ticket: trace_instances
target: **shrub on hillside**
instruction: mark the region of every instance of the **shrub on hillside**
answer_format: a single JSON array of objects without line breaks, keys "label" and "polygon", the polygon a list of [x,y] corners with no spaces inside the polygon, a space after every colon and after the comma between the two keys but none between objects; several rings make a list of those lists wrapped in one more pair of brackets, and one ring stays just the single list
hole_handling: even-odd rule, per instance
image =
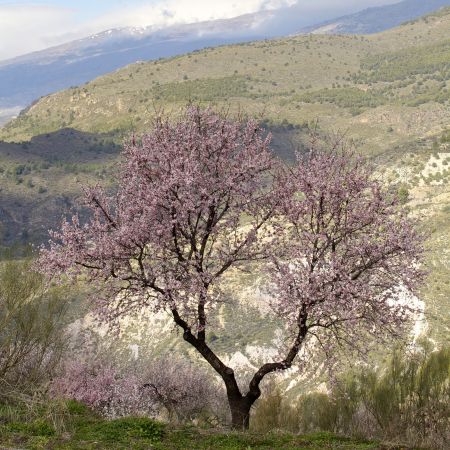
[{"label": "shrub on hillside", "polygon": [[17,398],[18,393],[25,394],[31,393],[40,385],[48,381],[57,366],[64,351],[66,343],[63,330],[64,324],[63,320],[67,305],[61,289],[48,289],[41,275],[31,270],[31,261],[11,261],[3,262],[0,266],[0,400]]},{"label": "shrub on hillside", "polygon": [[257,405],[253,414],[253,427],[259,431],[281,428],[296,432],[329,431],[372,438],[406,441],[413,445],[427,445],[436,448],[444,448],[449,436],[448,426],[450,387],[450,348],[443,348],[434,352],[426,351],[426,345],[424,350],[407,355],[396,352],[392,355],[387,366],[376,370],[368,368],[346,374],[334,384],[328,394],[314,392],[301,396],[296,403],[288,405],[278,401],[279,393],[272,389]]},{"label": "shrub on hillside", "polygon": [[113,418],[131,416],[145,416],[156,417],[162,414],[167,416],[170,421],[184,421],[206,416],[219,416],[219,412],[222,408],[222,399],[216,394],[217,388],[206,372],[187,362],[174,357],[161,357],[150,361],[141,361],[138,365],[125,367],[106,358],[94,358],[69,362],[65,366],[63,372],[53,380],[51,387],[52,396],[73,399],[83,403],[107,417]]}]

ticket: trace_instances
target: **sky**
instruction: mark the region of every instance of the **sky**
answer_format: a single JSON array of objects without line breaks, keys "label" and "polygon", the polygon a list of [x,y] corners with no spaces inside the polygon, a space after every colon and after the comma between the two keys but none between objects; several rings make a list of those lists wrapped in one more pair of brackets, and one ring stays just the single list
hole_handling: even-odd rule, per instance
[{"label": "sky", "polygon": [[151,26],[157,30],[170,25],[185,23],[194,23],[205,20],[224,19],[266,10],[273,10],[281,14],[288,7],[294,8],[307,24],[356,11],[372,6],[396,3],[400,0],[0,0],[0,61],[9,58],[63,43],[112,28],[132,26]]}]

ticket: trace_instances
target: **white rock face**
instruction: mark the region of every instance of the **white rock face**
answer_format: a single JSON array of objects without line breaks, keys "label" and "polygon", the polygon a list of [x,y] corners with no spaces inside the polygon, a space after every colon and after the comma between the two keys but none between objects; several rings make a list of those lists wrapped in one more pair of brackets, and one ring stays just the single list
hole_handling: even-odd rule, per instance
[{"label": "white rock face", "polygon": [[239,351],[237,351],[229,357],[224,358],[224,362],[227,366],[231,367],[236,370],[256,370],[256,368],[244,354]]},{"label": "white rock face", "polygon": [[[424,178],[438,174],[441,174],[447,170],[450,170],[450,152],[441,152],[437,154],[438,158],[434,155],[431,155],[424,168],[421,174]],[[440,185],[444,183],[443,179],[442,181],[434,180],[429,184],[436,185]],[[425,182],[422,178],[419,183],[420,187],[421,186],[425,185]]]},{"label": "white rock face", "polygon": [[392,303],[397,303],[401,305],[405,305],[410,307],[416,311],[413,318],[414,323],[413,328],[411,332],[412,342],[415,343],[418,338],[425,333],[428,327],[424,312],[425,312],[425,303],[412,293],[403,286],[399,286],[395,294],[395,298],[392,299]]},{"label": "white rock face", "polygon": [[139,358],[139,345],[135,344],[129,344],[129,346],[128,346],[132,354],[132,356],[134,360],[138,360]]}]

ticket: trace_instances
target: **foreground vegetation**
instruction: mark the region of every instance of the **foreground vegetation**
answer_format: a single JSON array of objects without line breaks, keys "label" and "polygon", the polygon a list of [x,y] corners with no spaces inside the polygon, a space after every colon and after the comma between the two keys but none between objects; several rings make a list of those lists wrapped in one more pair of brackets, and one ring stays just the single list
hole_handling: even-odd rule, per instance
[{"label": "foreground vegetation", "polygon": [[278,389],[273,386],[254,410],[253,429],[263,431],[274,429],[284,429],[293,432],[311,432],[319,430],[368,438],[407,443],[411,446],[425,446],[431,448],[444,448],[450,431],[448,426],[450,390],[450,348],[443,348],[437,351],[432,351],[433,345],[426,340],[412,352],[405,349],[394,351],[386,365],[379,368],[364,367],[339,375],[327,392],[311,392],[301,395],[297,401],[284,401]]},{"label": "foreground vegetation", "polygon": [[142,450],[146,449],[165,450],[200,450],[283,449],[287,450],[314,449],[365,449],[400,448],[362,439],[355,439],[325,432],[318,432],[301,435],[283,432],[262,433],[258,432],[239,433],[220,429],[203,428],[191,426],[170,426],[145,418],[123,418],[109,421],[101,418],[79,403],[70,402],[43,405],[32,411],[24,408],[0,407],[0,446],[31,449],[77,450],[106,449]]},{"label": "foreground vegetation", "polygon": [[[281,395],[283,385],[277,377],[264,386],[264,393],[253,409],[251,430],[247,433],[231,433],[226,429],[230,419],[226,403],[214,387],[214,376],[194,364],[176,364],[173,359],[162,361],[154,354],[137,364],[129,360],[118,361],[106,350],[107,344],[95,350],[93,343],[81,345],[82,353],[67,340],[62,325],[70,320],[70,310],[63,287],[48,290],[42,279],[32,272],[29,260],[2,262],[0,273],[0,319],[2,332],[0,336],[0,447],[28,449],[255,449],[317,449],[334,448],[338,449],[415,448],[444,448],[449,431],[448,426],[450,387],[450,350],[447,346],[437,350],[431,341],[417,341],[414,348],[403,348],[395,352],[377,368],[362,364],[358,369],[341,373],[325,390],[316,391],[305,383],[300,382],[301,395],[295,389]],[[150,383],[155,390],[145,391],[138,399],[132,394]],[[85,362],[74,372],[71,368],[79,359]],[[137,378],[135,374],[144,375],[147,370],[149,378]],[[154,422],[157,417],[166,423]]]}]

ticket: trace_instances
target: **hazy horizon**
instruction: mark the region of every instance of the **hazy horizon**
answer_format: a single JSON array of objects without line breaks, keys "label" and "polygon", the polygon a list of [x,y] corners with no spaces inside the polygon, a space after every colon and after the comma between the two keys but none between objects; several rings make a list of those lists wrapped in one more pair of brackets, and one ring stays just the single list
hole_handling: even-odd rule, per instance
[{"label": "hazy horizon", "polygon": [[284,30],[288,33],[294,30],[290,27],[311,25],[320,21],[362,10],[369,7],[398,3],[400,0],[321,0],[313,2],[304,0],[240,0],[239,2],[198,0],[194,2],[187,0],[101,0],[94,1],[82,0],[49,0],[45,1],[19,0],[12,2],[8,0],[0,0],[0,61],[65,43],[113,28],[149,26],[156,30],[176,25],[197,23],[210,20],[227,19],[243,15],[265,11],[273,11],[272,19],[255,25],[255,32],[268,37],[281,34]]}]

